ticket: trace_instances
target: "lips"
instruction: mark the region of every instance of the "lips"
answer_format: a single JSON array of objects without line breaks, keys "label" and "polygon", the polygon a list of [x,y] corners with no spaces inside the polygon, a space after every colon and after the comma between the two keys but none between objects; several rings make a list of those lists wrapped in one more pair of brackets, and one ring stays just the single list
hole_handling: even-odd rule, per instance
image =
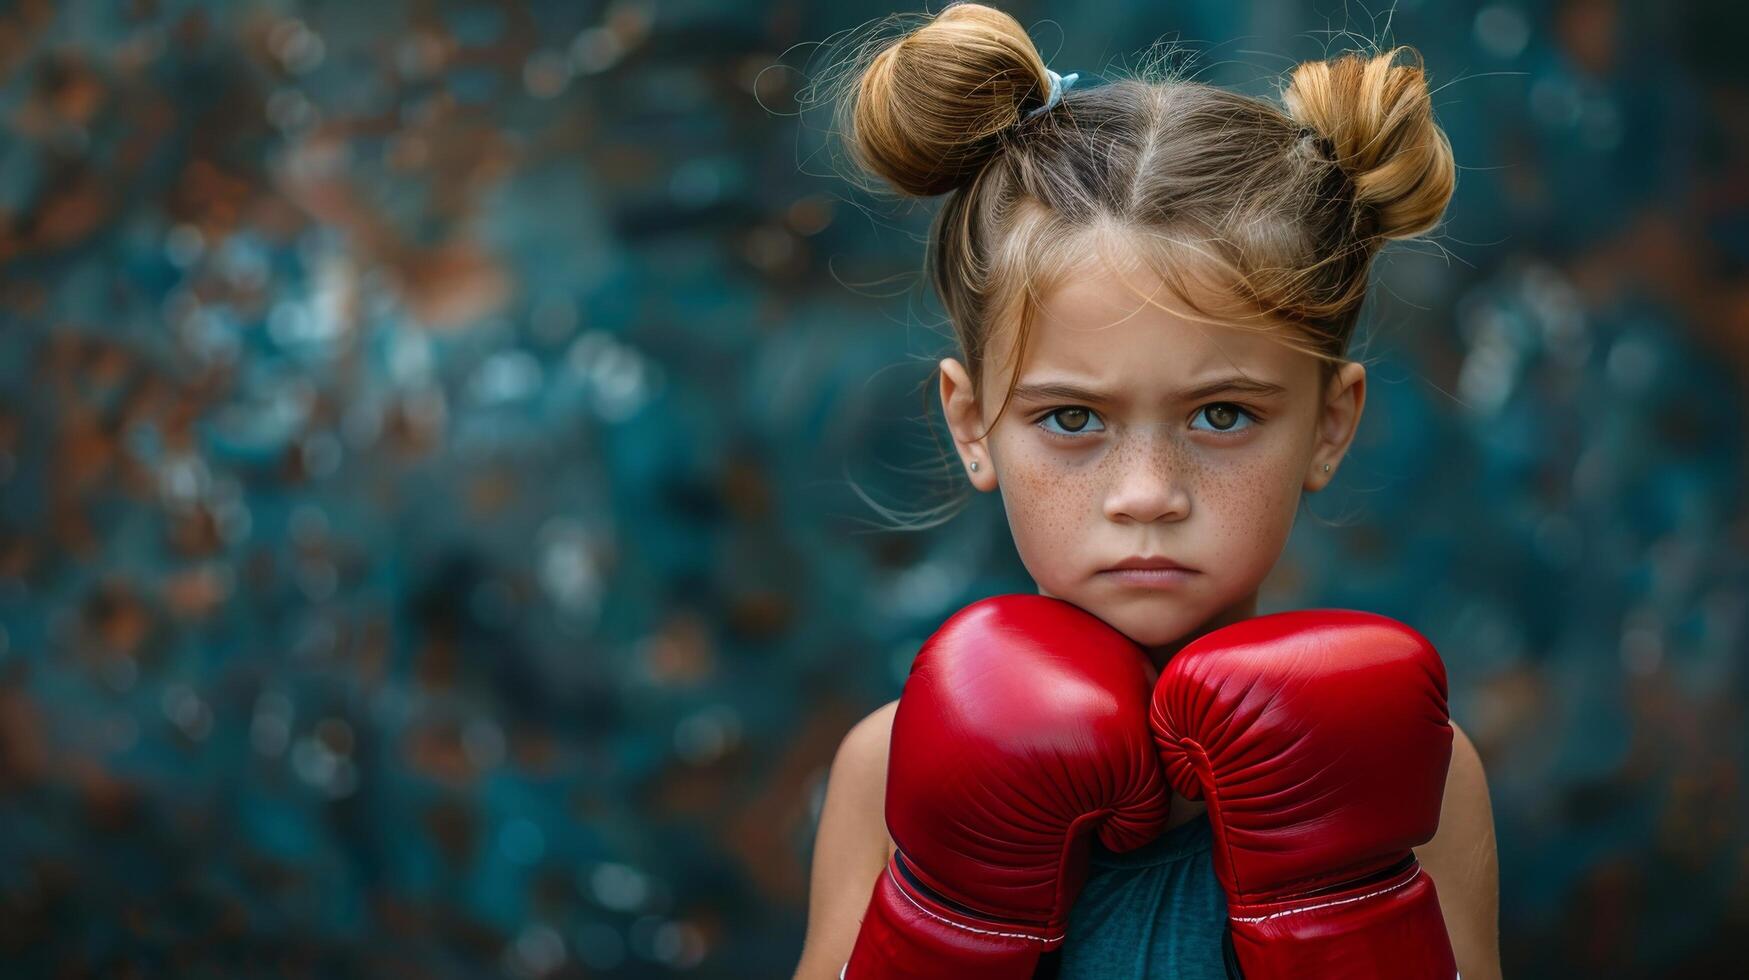
[{"label": "lips", "polygon": [[1181,564],[1163,556],[1132,556],[1102,570],[1106,571],[1175,569],[1190,572],[1195,570]]}]

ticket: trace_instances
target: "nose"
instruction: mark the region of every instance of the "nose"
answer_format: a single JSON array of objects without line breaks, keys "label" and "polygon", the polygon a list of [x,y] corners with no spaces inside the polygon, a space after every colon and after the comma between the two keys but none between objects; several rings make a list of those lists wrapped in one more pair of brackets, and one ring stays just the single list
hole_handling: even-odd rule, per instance
[{"label": "nose", "polygon": [[1190,512],[1190,497],[1185,478],[1186,462],[1164,434],[1155,434],[1154,438],[1136,440],[1114,451],[1108,461],[1112,469],[1111,480],[1104,502],[1104,511],[1108,519],[1117,522],[1147,523],[1184,520]]}]

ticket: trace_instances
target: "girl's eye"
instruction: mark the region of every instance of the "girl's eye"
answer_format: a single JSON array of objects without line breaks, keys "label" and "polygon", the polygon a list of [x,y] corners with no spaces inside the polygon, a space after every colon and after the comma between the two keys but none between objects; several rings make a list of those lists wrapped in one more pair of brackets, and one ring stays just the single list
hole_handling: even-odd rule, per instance
[{"label": "girl's eye", "polygon": [[[1079,406],[1069,406],[1052,410],[1039,418],[1036,424],[1052,435],[1067,438],[1073,438],[1089,433],[1104,431],[1105,427],[1093,409]],[[1234,404],[1217,402],[1204,406],[1196,416],[1208,418],[1213,427],[1205,430],[1224,433],[1244,431],[1257,423],[1258,419],[1256,415]]]},{"label": "girl's eye", "polygon": [[[1088,428],[1089,424],[1096,422],[1098,417],[1090,408],[1072,406],[1053,410],[1040,418],[1037,423],[1047,432],[1057,436],[1073,437],[1083,432],[1103,431],[1104,427],[1102,423],[1095,428]],[[1053,428],[1045,424],[1053,419],[1057,420],[1057,427]]]},{"label": "girl's eye", "polygon": [[[1221,403],[1217,402],[1204,406],[1198,413],[1198,417],[1207,417],[1214,427],[1205,431],[1228,432],[1243,431],[1255,424],[1255,416],[1243,409],[1230,403]],[[1238,424],[1242,421],[1247,422],[1242,426]]]}]

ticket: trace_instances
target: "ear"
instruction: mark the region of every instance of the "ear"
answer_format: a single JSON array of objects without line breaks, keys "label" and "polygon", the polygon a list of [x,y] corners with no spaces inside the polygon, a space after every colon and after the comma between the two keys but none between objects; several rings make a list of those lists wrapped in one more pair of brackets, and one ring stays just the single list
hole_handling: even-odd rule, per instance
[{"label": "ear", "polygon": [[[1357,430],[1364,406],[1366,390],[1366,373],[1363,365],[1346,360],[1335,371],[1328,385],[1316,424],[1316,441],[1303,486],[1307,492],[1317,493],[1332,480]],[[1331,469],[1328,473],[1324,468],[1327,463]]]},{"label": "ear", "polygon": [[[967,370],[956,358],[945,358],[939,364],[940,392],[944,415],[962,463],[973,486],[981,492],[988,492],[997,488],[996,468],[985,438],[980,438],[984,428],[981,410]],[[973,473],[971,466],[974,461],[978,463],[978,470]]]}]

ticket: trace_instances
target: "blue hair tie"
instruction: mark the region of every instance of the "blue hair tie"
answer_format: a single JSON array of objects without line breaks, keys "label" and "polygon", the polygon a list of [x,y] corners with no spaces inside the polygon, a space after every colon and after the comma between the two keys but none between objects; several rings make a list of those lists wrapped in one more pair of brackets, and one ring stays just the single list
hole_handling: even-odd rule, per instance
[{"label": "blue hair tie", "polygon": [[1078,72],[1073,72],[1066,75],[1059,75],[1056,71],[1046,68],[1050,81],[1050,87],[1048,95],[1043,104],[1025,114],[1022,121],[1028,121],[1052,108],[1060,102],[1062,93],[1071,87],[1078,78]]}]

